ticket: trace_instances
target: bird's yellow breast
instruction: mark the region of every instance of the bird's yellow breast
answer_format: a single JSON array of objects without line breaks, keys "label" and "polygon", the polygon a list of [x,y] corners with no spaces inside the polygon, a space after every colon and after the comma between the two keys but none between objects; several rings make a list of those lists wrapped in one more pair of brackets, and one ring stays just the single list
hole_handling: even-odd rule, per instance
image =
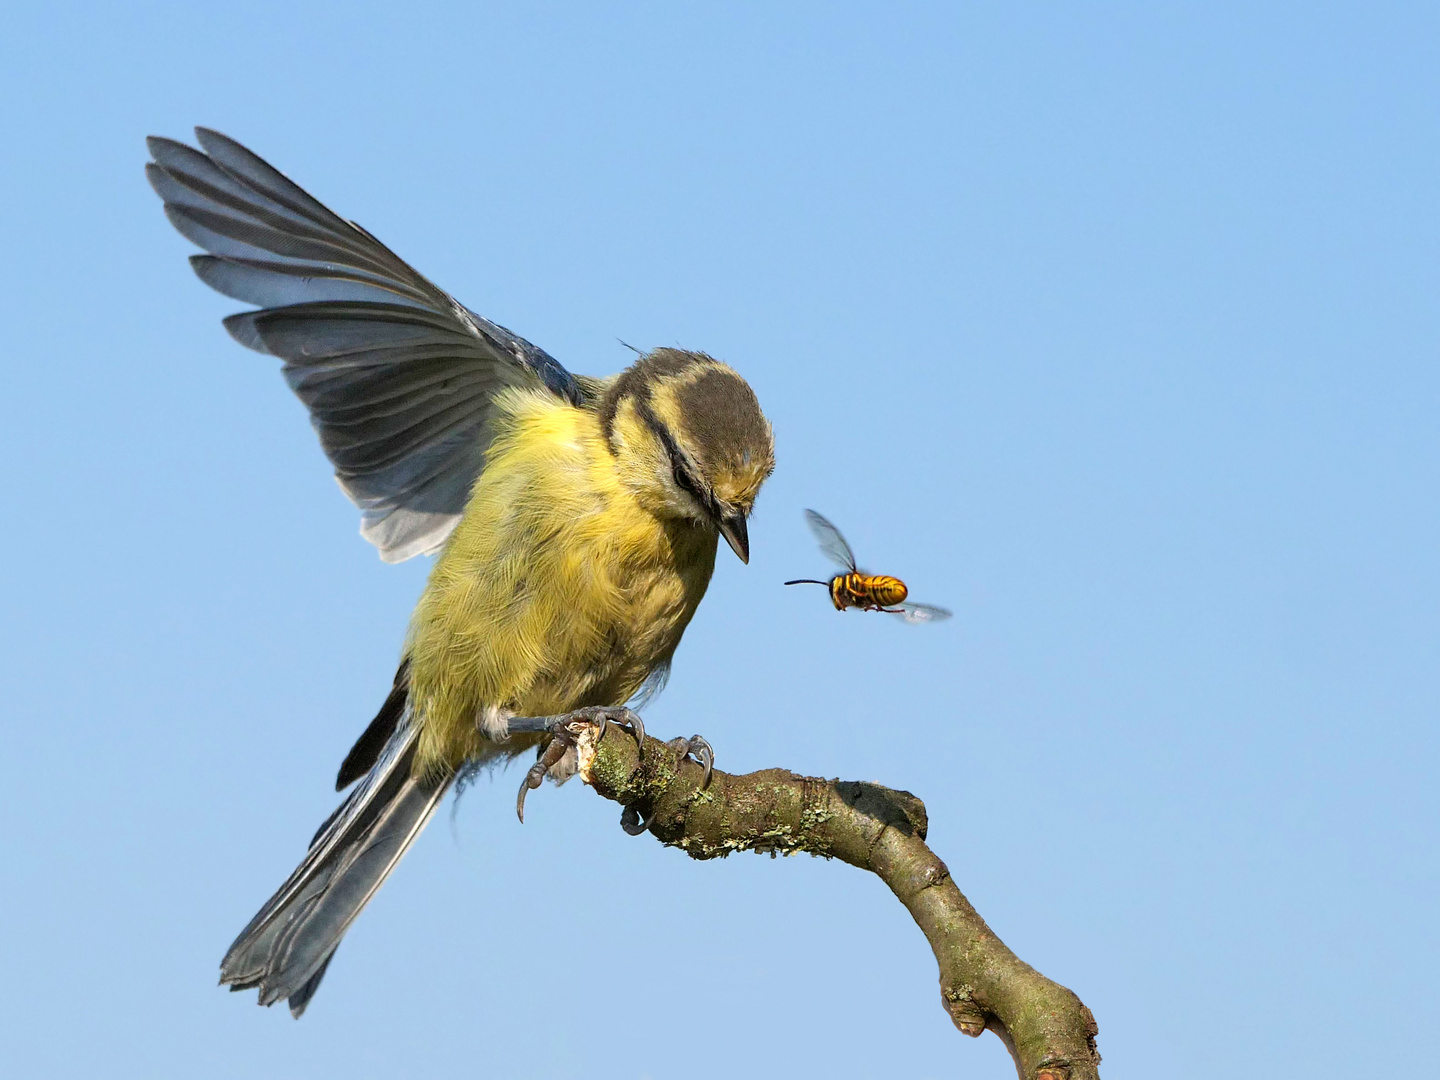
[{"label": "bird's yellow breast", "polygon": [[[639,504],[604,438],[596,415],[539,392],[512,392],[503,397],[500,426],[462,518],[438,560],[412,620],[408,641],[412,714],[422,727],[418,768],[455,767],[464,761],[494,756],[499,748],[484,739],[477,724],[488,707],[523,716],[555,715],[587,705],[623,705],[657,667],[667,664],[708,584],[714,565],[717,533],[702,526],[657,517]],[[502,753],[525,748],[517,738]]]}]

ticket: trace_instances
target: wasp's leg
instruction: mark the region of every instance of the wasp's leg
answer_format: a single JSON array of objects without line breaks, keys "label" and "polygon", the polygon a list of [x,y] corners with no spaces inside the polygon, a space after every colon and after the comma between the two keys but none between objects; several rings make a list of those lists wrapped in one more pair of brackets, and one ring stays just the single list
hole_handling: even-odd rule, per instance
[{"label": "wasp's leg", "polygon": [[522,781],[517,797],[517,815],[522,823],[525,800],[529,791],[539,787],[548,771],[558,763],[576,744],[575,725],[595,725],[597,742],[611,723],[630,729],[643,753],[645,733],[643,722],[637,713],[625,707],[591,706],[556,716],[542,717],[512,717],[508,724],[509,734],[546,733],[552,736]]}]

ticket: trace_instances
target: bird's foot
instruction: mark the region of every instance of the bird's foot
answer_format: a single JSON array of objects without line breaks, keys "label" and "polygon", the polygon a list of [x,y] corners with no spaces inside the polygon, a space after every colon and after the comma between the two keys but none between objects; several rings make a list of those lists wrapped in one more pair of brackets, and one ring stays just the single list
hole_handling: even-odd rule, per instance
[{"label": "bird's foot", "polygon": [[[701,790],[705,789],[710,782],[713,770],[714,752],[712,746],[701,736],[695,735],[689,738],[677,738],[669,741],[668,745],[680,753],[675,767],[678,774],[681,765],[688,759],[692,759],[703,767]],[[630,835],[640,835],[649,829],[649,820],[643,819],[638,810],[628,805],[622,813],[621,824],[623,830]]]},{"label": "bird's foot", "polygon": [[650,822],[642,818],[638,810],[631,806],[626,806],[623,811],[620,823],[622,828],[628,835],[635,836],[643,834],[649,827]]},{"label": "bird's foot", "polygon": [[703,767],[701,790],[709,786],[713,771],[714,753],[712,745],[700,735],[694,735],[689,738],[678,738],[670,741],[669,745],[678,751],[677,773],[680,765],[691,758]]},{"label": "bird's foot", "polygon": [[517,795],[517,815],[522,823],[527,792],[539,787],[547,773],[571,750],[576,747],[576,737],[588,726],[594,728],[594,739],[598,743],[611,723],[624,727],[632,733],[643,753],[645,734],[643,722],[638,714],[625,707],[591,706],[556,716],[544,717],[513,717],[509,723],[509,734],[542,733],[551,735],[533,766],[528,770]]}]

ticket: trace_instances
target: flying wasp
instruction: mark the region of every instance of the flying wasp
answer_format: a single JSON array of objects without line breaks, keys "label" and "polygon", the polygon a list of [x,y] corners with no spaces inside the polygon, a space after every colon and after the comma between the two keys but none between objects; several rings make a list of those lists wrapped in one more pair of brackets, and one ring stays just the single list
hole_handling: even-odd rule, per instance
[{"label": "flying wasp", "polygon": [[930,605],[907,602],[908,589],[904,582],[894,576],[869,574],[859,570],[850,547],[837,527],[816,511],[806,509],[806,519],[823,552],[846,571],[828,580],[800,579],[784,582],[787,585],[810,583],[827,586],[835,608],[841,611],[851,607],[901,615],[906,622],[916,623],[939,621],[951,617],[951,611]]}]

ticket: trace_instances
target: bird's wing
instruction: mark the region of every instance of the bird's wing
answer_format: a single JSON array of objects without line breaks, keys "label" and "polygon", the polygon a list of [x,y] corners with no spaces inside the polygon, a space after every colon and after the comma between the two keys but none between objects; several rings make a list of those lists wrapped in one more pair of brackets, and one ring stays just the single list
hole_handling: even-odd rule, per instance
[{"label": "bird's wing", "polygon": [[834,562],[852,572],[857,570],[856,561],[848,544],[838,529],[822,515],[812,509],[806,509],[805,515],[810,528],[817,540],[822,551]]},{"label": "bird's wing", "polygon": [[420,275],[364,229],[337,216],[260,158],[217,131],[195,129],[203,152],[167,138],[150,138],[147,177],[165,204],[165,214],[183,235],[210,253],[190,257],[200,279],[227,296],[261,307],[223,320],[231,336],[252,349],[283,358],[286,380],[307,407],[341,487],[363,512],[361,533],[392,563],[438,548],[458,521],[490,441],[495,395],[507,387],[543,387],[576,405],[585,403],[593,391],[592,380],[578,379],[541,349],[472,312]]}]

